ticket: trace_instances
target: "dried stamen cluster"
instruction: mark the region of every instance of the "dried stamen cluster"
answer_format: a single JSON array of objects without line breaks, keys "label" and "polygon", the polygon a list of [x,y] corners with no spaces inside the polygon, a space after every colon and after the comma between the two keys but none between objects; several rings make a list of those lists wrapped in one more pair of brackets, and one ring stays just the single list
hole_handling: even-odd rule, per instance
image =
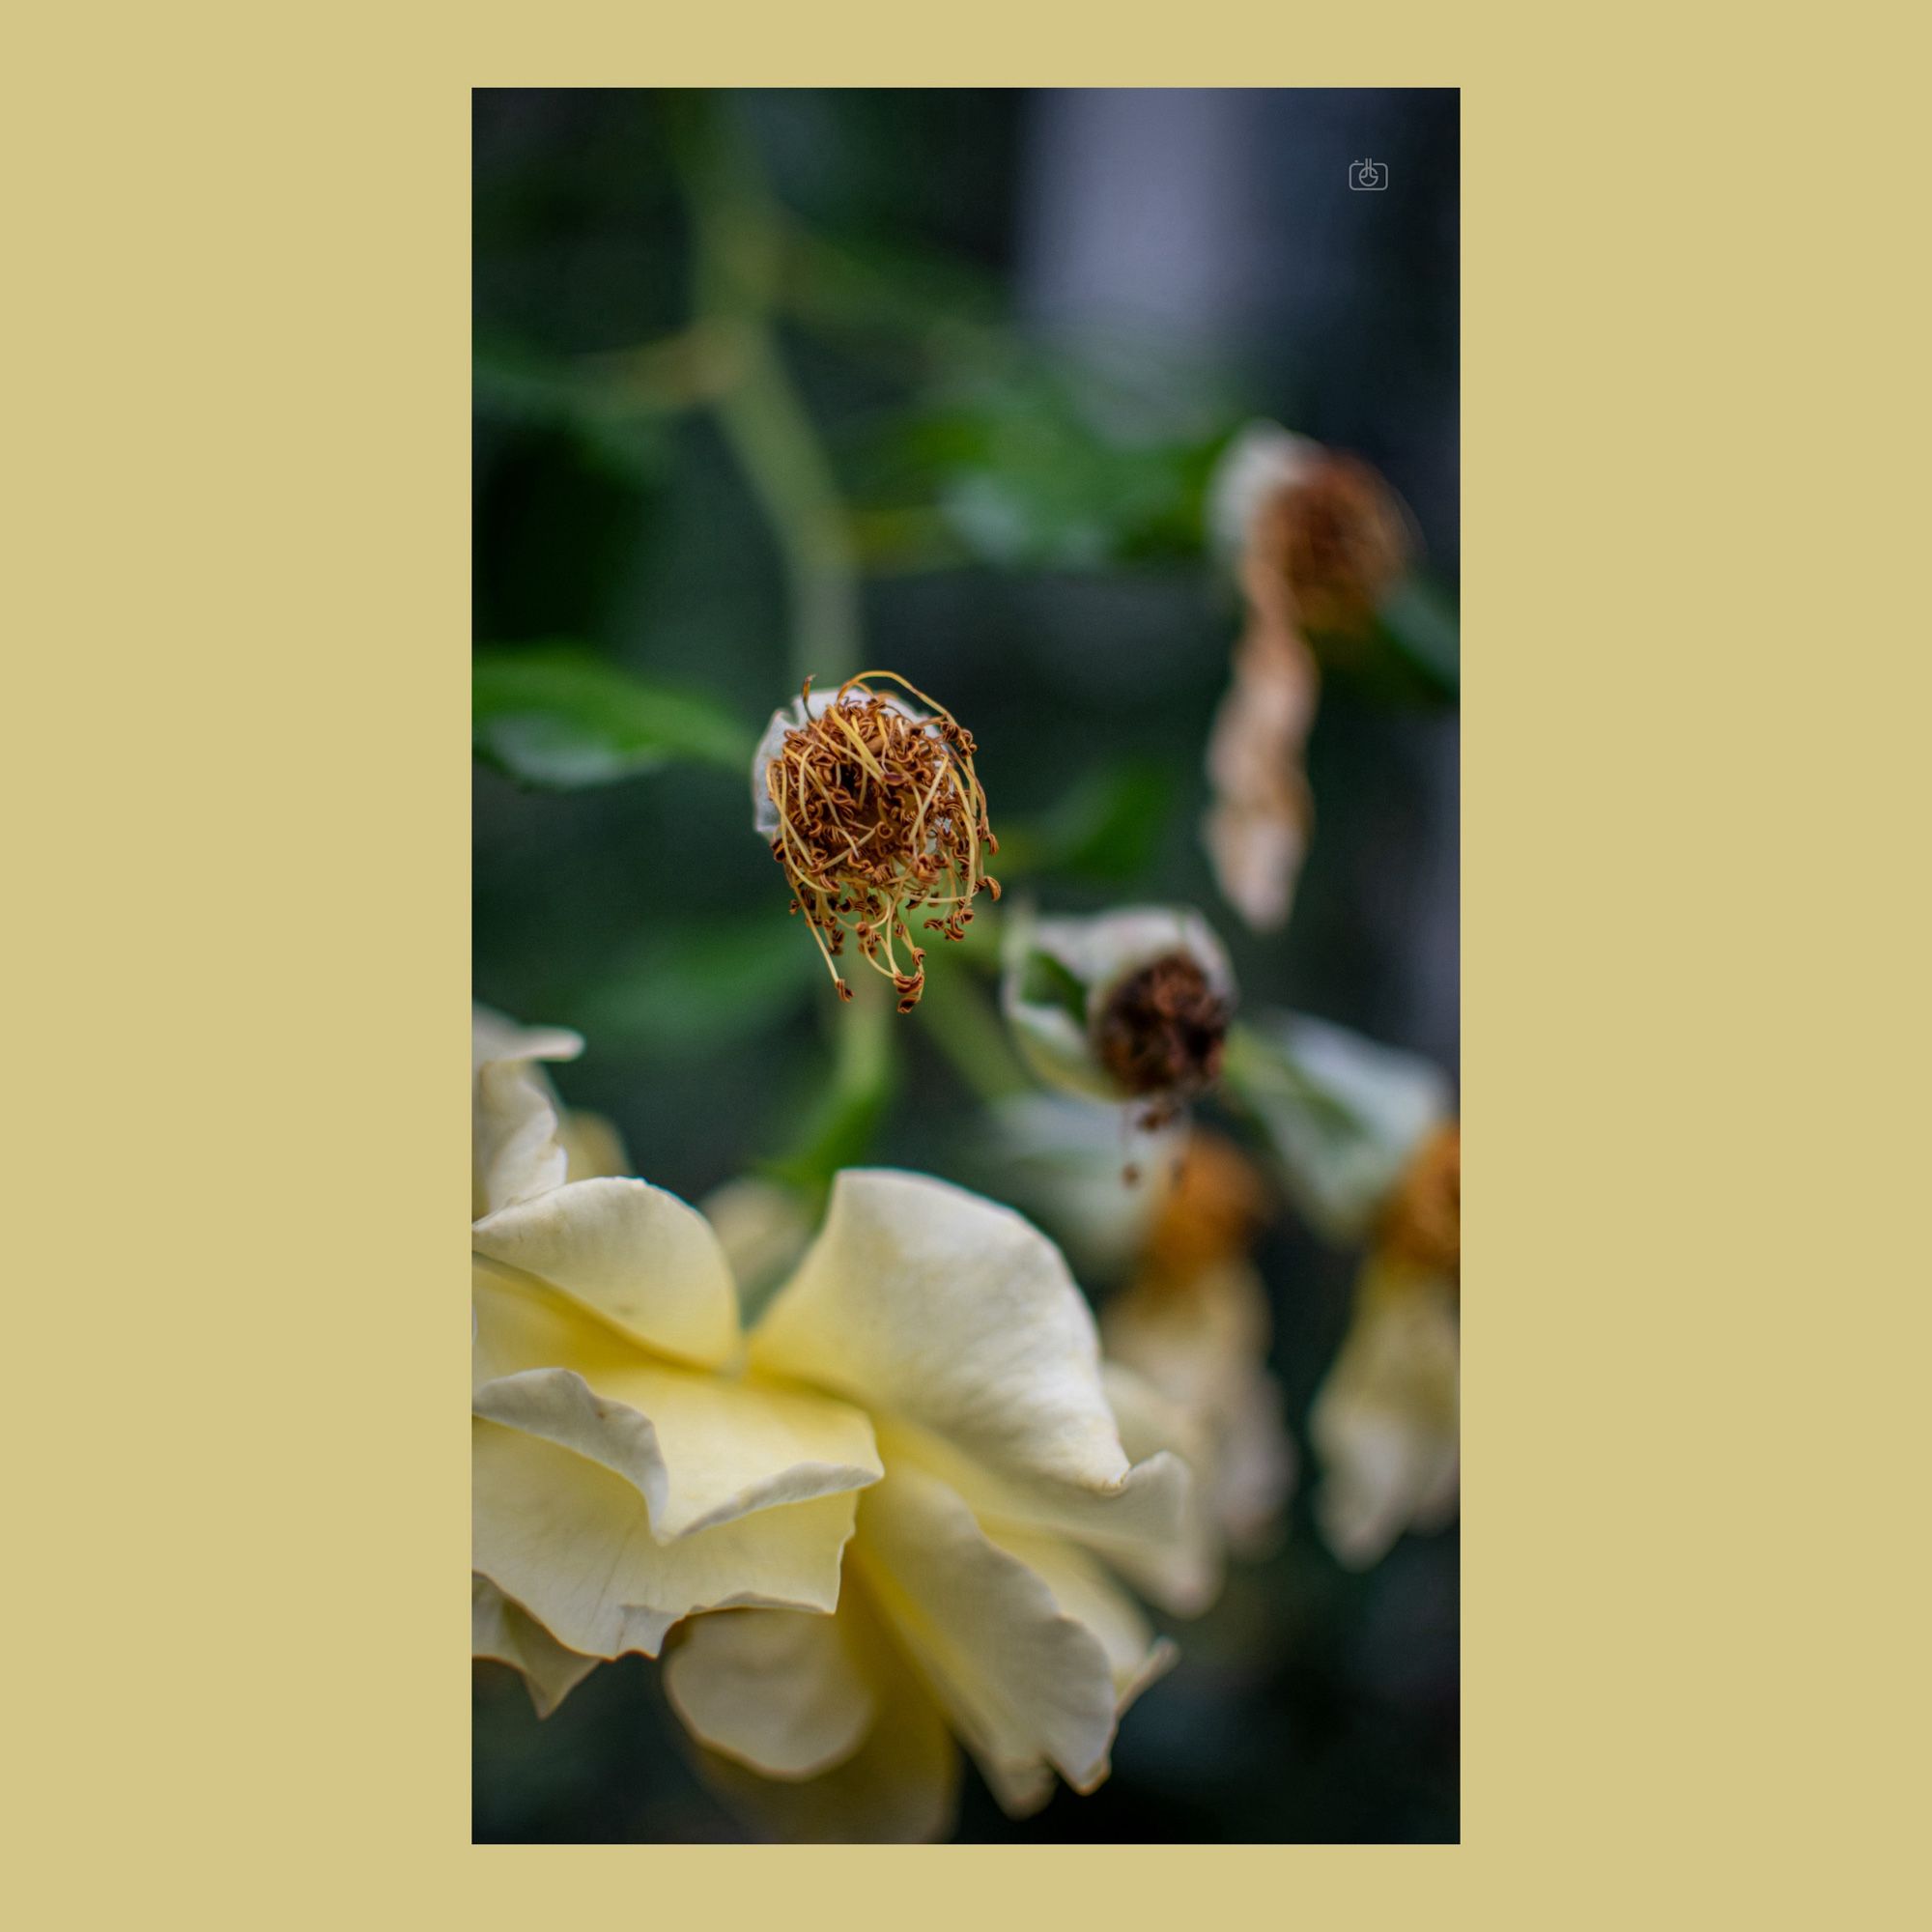
[{"label": "dried stamen cluster", "polygon": [[[984,871],[984,857],[998,850],[973,766],[974,739],[950,714],[895,673],[874,670],[846,681],[817,718],[812,717],[806,682],[803,724],[787,731],[765,772],[765,784],[779,822],[770,845],[794,893],[791,910],[804,915],[843,1000],[853,997],[836,963],[849,934],[869,965],[893,981],[900,1013],[910,1010],[923,991],[923,948],[914,943],[907,917],[930,910],[922,926],[952,941],[964,938],[973,900],[982,888],[999,897],[999,883]],[[889,677],[930,709],[923,717],[867,687],[867,679]]]},{"label": "dried stamen cluster", "polygon": [[1251,540],[1258,554],[1288,583],[1298,623],[1315,632],[1351,636],[1366,632],[1378,602],[1409,566],[1415,544],[1406,508],[1378,473],[1362,460],[1326,450],[1307,473],[1280,492],[1260,511]]},{"label": "dried stamen cluster", "polygon": [[1151,1100],[1150,1123],[1170,1117],[1189,1098],[1205,1091],[1218,1080],[1231,1010],[1229,1001],[1214,989],[1199,962],[1182,952],[1158,958],[1122,981],[1112,992],[1097,1019],[1096,1046],[1102,1063],[1129,1093]]}]

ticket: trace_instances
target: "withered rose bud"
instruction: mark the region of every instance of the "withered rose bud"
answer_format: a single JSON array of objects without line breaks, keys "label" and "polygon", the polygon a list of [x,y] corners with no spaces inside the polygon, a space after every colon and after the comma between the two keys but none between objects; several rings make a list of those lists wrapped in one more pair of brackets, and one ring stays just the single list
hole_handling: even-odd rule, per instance
[{"label": "withered rose bud", "polygon": [[1378,604],[1411,568],[1420,546],[1413,519],[1398,495],[1370,464],[1268,424],[1256,424],[1237,438],[1223,460],[1213,492],[1217,534],[1236,561],[1244,590],[1257,611],[1312,633],[1357,638],[1367,633]]},{"label": "withered rose bud", "polygon": [[1051,1084],[1098,1100],[1143,1103],[1149,1122],[1164,1120],[1216,1083],[1236,997],[1232,974],[1220,944],[1196,913],[1160,908],[1135,908],[1092,918],[1021,919],[1009,936],[1002,1001],[1019,1047],[1037,1073]]},{"label": "withered rose bud", "polygon": [[[920,929],[961,940],[980,890],[999,897],[1000,884],[983,869],[986,856],[998,850],[973,763],[975,740],[948,712],[895,673],[875,670],[848,680],[831,696],[813,696],[809,684],[790,709],[775,713],[753,758],[754,822],[792,887],[791,912],[804,916],[842,999],[853,997],[836,963],[850,937],[868,965],[893,981],[901,1013],[911,1010],[923,991],[923,947],[916,943],[907,920],[923,912]],[[888,677],[930,708],[921,712],[895,694],[875,692],[866,680]]]},{"label": "withered rose bud", "polygon": [[1214,989],[1201,964],[1185,952],[1172,952],[1151,961],[1115,986],[1099,1011],[1094,1035],[1101,1063],[1124,1090],[1138,1096],[1186,1098],[1204,1092],[1218,1079],[1230,1014],[1229,1001]]}]

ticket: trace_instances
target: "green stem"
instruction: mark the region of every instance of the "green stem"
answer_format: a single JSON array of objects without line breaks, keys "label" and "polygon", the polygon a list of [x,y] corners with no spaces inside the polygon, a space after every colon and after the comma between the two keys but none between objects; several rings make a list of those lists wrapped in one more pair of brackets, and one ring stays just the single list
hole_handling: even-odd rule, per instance
[{"label": "green stem", "polygon": [[776,536],[785,565],[790,601],[794,682],[810,675],[829,686],[861,669],[858,568],[850,520],[821,444],[783,360],[773,315],[782,236],[781,221],[747,138],[729,104],[711,98],[675,96],[670,117],[694,226],[694,298],[698,323],[729,330],[737,378],[714,399],[721,426]]},{"label": "green stem", "polygon": [[863,1161],[889,1110],[898,1083],[892,994],[886,983],[868,973],[854,975],[853,1001],[838,1008],[832,1017],[834,1059],[829,1084],[786,1151],[766,1165],[767,1171],[818,1201],[839,1169]]},{"label": "green stem", "polygon": [[1009,1043],[1000,1020],[966,972],[964,962],[948,961],[939,971],[928,967],[925,990],[915,1010],[924,1023],[927,1034],[959,1078],[981,1102],[989,1104],[1032,1090],[1033,1084]]}]

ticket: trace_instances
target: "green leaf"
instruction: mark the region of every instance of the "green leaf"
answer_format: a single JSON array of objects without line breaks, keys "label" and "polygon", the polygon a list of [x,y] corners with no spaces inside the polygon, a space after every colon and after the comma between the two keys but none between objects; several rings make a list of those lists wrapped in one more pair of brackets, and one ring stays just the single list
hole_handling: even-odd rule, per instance
[{"label": "green leaf", "polygon": [[1154,759],[1133,758],[1091,771],[1075,782],[1049,812],[1033,823],[1016,825],[1002,840],[1003,872],[1063,871],[1107,884],[1123,884],[1143,874],[1153,862],[1171,813],[1177,780],[1171,766]]},{"label": "green leaf", "polygon": [[575,1023],[608,1049],[657,1063],[688,1064],[788,1023],[810,994],[831,995],[819,957],[798,920],[786,918],[781,895],[760,910],[741,917],[682,923],[667,922],[613,962],[608,974],[582,989],[569,1007]]},{"label": "green leaf", "polygon": [[1460,686],[1460,622],[1457,609],[1440,586],[1413,574],[1403,581],[1382,603],[1377,612],[1378,629],[1398,653],[1424,675],[1443,695],[1455,696]]},{"label": "green leaf", "polygon": [[550,645],[478,652],[472,667],[472,730],[475,754],[526,784],[570,789],[630,778],[675,762],[696,763],[742,774],[748,771],[755,741],[753,729],[710,697],[644,681],[605,661],[571,646]]}]

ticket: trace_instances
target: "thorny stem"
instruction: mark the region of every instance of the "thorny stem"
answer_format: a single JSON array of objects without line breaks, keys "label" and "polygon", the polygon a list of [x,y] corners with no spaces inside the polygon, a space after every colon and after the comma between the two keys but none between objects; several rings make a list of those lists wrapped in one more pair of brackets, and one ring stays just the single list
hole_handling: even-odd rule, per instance
[{"label": "thorny stem", "polygon": [[780,221],[749,143],[730,104],[671,95],[670,122],[694,230],[696,327],[721,329],[733,340],[737,377],[714,398],[720,424],[775,533],[784,560],[790,596],[794,679],[842,680],[860,663],[857,562],[850,522],[826,457],[782,359],[773,316],[781,237]]}]

